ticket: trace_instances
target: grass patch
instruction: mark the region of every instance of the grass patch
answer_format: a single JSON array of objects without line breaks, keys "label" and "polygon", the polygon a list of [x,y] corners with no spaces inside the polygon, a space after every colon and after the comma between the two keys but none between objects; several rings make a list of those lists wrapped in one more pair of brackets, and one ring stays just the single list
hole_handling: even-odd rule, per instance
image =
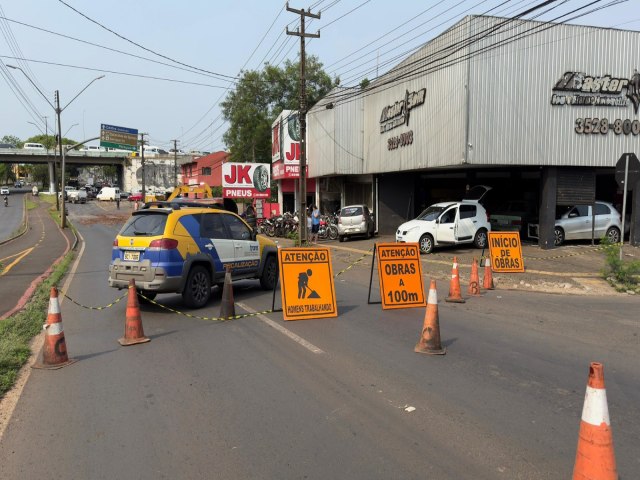
[{"label": "grass patch", "polygon": [[603,274],[604,278],[619,292],[635,293],[636,294],[640,293],[640,260],[630,260],[620,259],[620,254],[621,244],[611,244],[606,238],[601,240],[601,244],[604,249],[606,264]]},{"label": "grass patch", "polygon": [[19,371],[28,360],[31,354],[30,347],[31,340],[42,331],[42,327],[46,319],[51,286],[58,284],[69,268],[74,257],[74,252],[69,252],[59,264],[55,266],[52,273],[36,290],[24,310],[0,322],[0,399],[14,386]]}]

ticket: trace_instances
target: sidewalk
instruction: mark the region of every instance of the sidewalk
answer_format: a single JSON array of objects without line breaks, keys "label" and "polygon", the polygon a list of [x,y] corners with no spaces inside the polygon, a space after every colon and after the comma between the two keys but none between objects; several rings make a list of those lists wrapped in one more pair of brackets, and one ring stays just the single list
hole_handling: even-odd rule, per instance
[{"label": "sidewalk", "polygon": [[[525,273],[492,273],[496,290],[518,290],[565,294],[592,295],[626,295],[617,292],[606,282],[601,273],[605,268],[605,259],[602,249],[597,245],[592,245],[588,242],[572,243],[550,250],[544,250],[535,245],[526,243],[521,246],[525,268]],[[421,255],[424,274],[441,281],[450,281],[453,257],[457,257],[462,288],[466,290],[468,284],[473,258],[480,259],[484,252],[478,249],[458,246],[441,248],[428,255]],[[340,250],[363,254],[372,250],[375,243],[395,243],[395,237],[391,235],[380,235],[370,239],[354,239],[343,242],[324,240],[319,241],[318,245]],[[640,248],[624,244],[623,251],[626,258],[640,259]],[[281,246],[295,246],[292,240],[276,238]],[[483,265],[478,272],[482,282],[484,270]],[[484,254],[488,255],[488,249]]]}]

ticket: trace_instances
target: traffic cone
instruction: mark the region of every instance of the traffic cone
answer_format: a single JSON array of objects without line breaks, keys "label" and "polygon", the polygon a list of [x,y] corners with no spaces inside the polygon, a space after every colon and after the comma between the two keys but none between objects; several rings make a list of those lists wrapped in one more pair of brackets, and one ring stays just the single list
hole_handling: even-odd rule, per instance
[{"label": "traffic cone", "polygon": [[465,299],[461,297],[460,281],[458,268],[457,257],[454,257],[450,283],[449,296],[445,298],[445,302],[460,303],[465,303]]},{"label": "traffic cone", "polygon": [[414,351],[418,353],[423,353],[435,355],[442,355],[446,354],[446,349],[441,346],[437,300],[436,281],[431,279],[425,316],[420,340],[415,346]]},{"label": "traffic cone", "polygon": [[476,296],[480,295],[480,285],[478,271],[478,261],[474,258],[472,263],[470,281],[469,279],[468,294],[471,295]]},{"label": "traffic cone", "polygon": [[58,369],[75,362],[77,360],[68,358],[65,339],[63,329],[60,309],[58,299],[58,291],[55,286],[51,288],[47,320],[43,327],[45,331],[45,338],[43,348],[42,361],[33,365],[33,368],[42,369]]},{"label": "traffic cone", "polygon": [[233,295],[232,278],[231,273],[229,267],[226,270],[223,288],[220,313],[220,318],[226,318],[235,317],[235,307]]},{"label": "traffic cone", "polygon": [[485,266],[483,282],[483,288],[488,290],[492,290],[496,288],[495,287],[493,281],[492,274],[491,263],[489,258],[485,258]]},{"label": "traffic cone", "polygon": [[129,280],[128,302],[127,300],[125,327],[125,336],[119,339],[118,341],[122,346],[126,346],[149,342],[151,340],[144,335],[137,293],[134,279]]},{"label": "traffic cone", "polygon": [[618,476],[613,446],[613,442],[604,381],[603,367],[601,363],[591,362],[580,426],[576,457],[573,474],[573,480],[617,480]]}]

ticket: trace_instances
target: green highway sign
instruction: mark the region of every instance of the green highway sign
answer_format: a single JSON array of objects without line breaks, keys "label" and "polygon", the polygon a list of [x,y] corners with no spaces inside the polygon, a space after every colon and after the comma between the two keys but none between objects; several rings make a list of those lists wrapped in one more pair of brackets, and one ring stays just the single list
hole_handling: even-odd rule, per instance
[{"label": "green highway sign", "polygon": [[100,139],[100,146],[108,148],[114,148],[123,150],[134,151],[134,152],[138,150],[138,130],[134,129],[103,124],[101,124]]}]

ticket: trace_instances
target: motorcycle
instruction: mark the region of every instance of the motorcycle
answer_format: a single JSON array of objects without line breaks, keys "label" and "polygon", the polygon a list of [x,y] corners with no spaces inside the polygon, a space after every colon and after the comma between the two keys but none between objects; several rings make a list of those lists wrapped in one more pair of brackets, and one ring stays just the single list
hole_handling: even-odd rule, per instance
[{"label": "motorcycle", "polygon": [[318,237],[322,239],[328,238],[334,240],[338,238],[338,230],[336,224],[332,223],[329,217],[324,214],[321,218],[318,233]]}]

